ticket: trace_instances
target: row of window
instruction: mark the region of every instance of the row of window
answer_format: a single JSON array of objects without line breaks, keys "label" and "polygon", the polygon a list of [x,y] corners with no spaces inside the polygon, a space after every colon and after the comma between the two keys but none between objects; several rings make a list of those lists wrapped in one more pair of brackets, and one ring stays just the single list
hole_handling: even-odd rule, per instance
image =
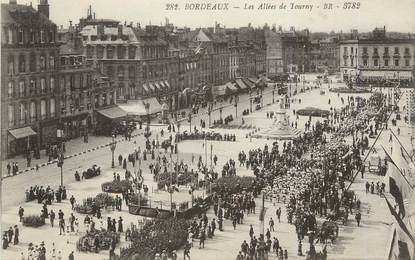
[{"label": "row of window", "polygon": [[88,46],[86,50],[86,54],[87,58],[93,58],[95,54],[98,60],[99,59],[104,59],[102,58],[110,59],[114,59],[116,54],[117,59],[123,59],[127,58],[127,54],[128,52],[128,59],[135,59],[136,55],[136,47],[134,46],[129,46],[127,51],[127,47],[125,46],[120,45],[116,47],[111,45],[105,46],[99,45],[95,48],[92,46]]},{"label": "row of window", "polygon": [[[380,66],[380,63],[378,59],[373,59],[373,66],[377,67]],[[400,61],[399,59],[395,59],[394,61],[394,65],[395,67],[399,67],[400,65]],[[389,61],[388,59],[384,59],[384,63],[383,66],[387,67],[391,65],[389,65]],[[409,67],[410,65],[410,61],[409,59],[405,59],[405,67]],[[363,59],[363,66],[368,66],[368,61],[367,59]],[[353,67],[353,64],[352,65]]]},{"label": "row of window", "polygon": [[90,88],[92,87],[92,77],[91,73],[71,73],[60,78],[60,86],[62,91],[73,91],[77,89],[81,89]]},{"label": "row of window", "polygon": [[[20,98],[34,95],[39,94],[54,93],[56,88],[55,81],[55,77],[48,78],[39,78],[37,79],[33,78],[26,81],[22,79],[17,82],[13,81],[8,81],[8,87],[7,94],[9,98],[13,98],[20,97]],[[62,90],[72,91],[76,89],[84,89],[88,86],[90,87],[92,84],[92,75],[88,73],[85,78],[85,75],[81,73],[82,74],[72,74],[66,77],[61,77],[60,82]]]},{"label": "row of window", "polygon": [[[407,47],[405,47],[404,50],[404,54],[406,55],[410,55],[410,49]],[[398,47],[394,47],[394,54],[399,54],[400,52],[400,48]],[[384,47],[384,55],[388,55],[389,53],[389,47]],[[368,49],[367,47],[363,47],[363,54],[368,54]],[[378,48],[376,47],[373,48],[373,53],[377,55],[378,55]]]},{"label": "row of window", "polygon": [[8,89],[7,93],[9,98],[13,98],[20,97],[20,98],[29,96],[37,94],[44,94],[49,92],[53,93],[55,90],[55,78],[51,77],[48,84],[46,78],[34,79],[29,79],[28,83],[24,80],[19,80],[17,86],[14,81],[9,81],[8,84]]},{"label": "row of window", "polygon": [[97,108],[104,107],[108,105],[112,105],[115,104],[115,92],[111,92],[107,93],[103,93],[100,95],[95,95],[94,100],[95,109]]},{"label": "row of window", "polygon": [[[107,45],[105,47],[101,45],[97,45],[95,48],[92,46],[88,46],[86,50],[86,54],[87,58],[92,58],[95,56],[99,59],[115,59],[113,58],[122,59],[136,59],[137,46],[125,46],[121,45],[117,46]],[[142,47],[141,49],[142,55],[144,59],[155,58],[160,58],[167,57],[167,48],[147,47]]]},{"label": "row of window", "polygon": [[117,35],[106,35],[104,34],[98,37],[97,35],[91,35],[90,37],[86,36],[83,36],[83,41],[85,41],[85,42],[89,40],[94,41],[100,40],[103,41],[112,40],[110,41],[115,41],[119,39],[125,41],[126,41],[130,38],[129,37],[128,35],[121,35],[120,37]]},{"label": "row of window", "polygon": [[39,30],[34,28],[27,29],[25,28],[20,28],[14,29],[16,28],[3,27],[4,32],[3,35],[2,43],[13,44],[27,44],[50,43],[54,43],[55,41],[56,32],[55,28],[43,28]]},{"label": "row of window", "polygon": [[[55,100],[56,99],[52,98],[48,100],[43,99],[39,102],[35,101],[32,101],[29,103],[12,104],[8,105],[8,120],[9,126],[22,125],[39,120],[44,120],[48,118],[53,118],[57,115],[55,114],[56,108]],[[40,109],[40,113],[37,113],[38,109]]]},{"label": "row of window", "polygon": [[[9,75],[20,73],[33,72],[51,70],[56,70],[55,56],[50,54],[48,59],[46,54],[35,55],[35,53],[31,53],[28,57],[24,54],[21,54],[16,57],[13,55],[8,55],[8,67],[7,71]],[[17,64],[17,70],[15,69]],[[17,61],[14,59],[17,58]]]}]

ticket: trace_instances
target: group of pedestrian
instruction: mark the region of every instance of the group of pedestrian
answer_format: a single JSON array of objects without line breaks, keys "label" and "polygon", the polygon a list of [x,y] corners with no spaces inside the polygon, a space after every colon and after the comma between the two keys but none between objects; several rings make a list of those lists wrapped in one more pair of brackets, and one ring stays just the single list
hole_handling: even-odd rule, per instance
[{"label": "group of pedestrian", "polygon": [[16,176],[19,171],[19,167],[18,162],[8,162],[6,166],[7,170],[7,175],[10,176],[11,176],[11,172],[14,177],[15,174]]}]

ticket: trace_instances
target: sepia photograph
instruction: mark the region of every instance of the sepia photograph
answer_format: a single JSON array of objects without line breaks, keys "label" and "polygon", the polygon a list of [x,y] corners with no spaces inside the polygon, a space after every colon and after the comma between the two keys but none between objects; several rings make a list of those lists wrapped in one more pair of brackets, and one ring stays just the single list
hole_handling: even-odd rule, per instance
[{"label": "sepia photograph", "polygon": [[0,170],[1,260],[371,260],[415,260],[415,0],[83,0],[1,0]]}]

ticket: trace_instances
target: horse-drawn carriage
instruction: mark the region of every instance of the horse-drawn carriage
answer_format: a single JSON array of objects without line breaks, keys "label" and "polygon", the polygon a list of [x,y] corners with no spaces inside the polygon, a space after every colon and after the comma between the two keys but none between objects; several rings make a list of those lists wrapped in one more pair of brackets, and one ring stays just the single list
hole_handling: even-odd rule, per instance
[{"label": "horse-drawn carriage", "polygon": [[333,222],[340,221],[344,226],[347,222],[348,216],[348,213],[346,209],[337,209],[339,210],[334,210],[328,213],[326,219],[329,221]]},{"label": "horse-drawn carriage", "polygon": [[316,241],[322,243],[326,243],[329,238],[332,244],[333,243],[337,240],[339,229],[337,223],[336,223],[332,221],[325,221],[316,231]]}]

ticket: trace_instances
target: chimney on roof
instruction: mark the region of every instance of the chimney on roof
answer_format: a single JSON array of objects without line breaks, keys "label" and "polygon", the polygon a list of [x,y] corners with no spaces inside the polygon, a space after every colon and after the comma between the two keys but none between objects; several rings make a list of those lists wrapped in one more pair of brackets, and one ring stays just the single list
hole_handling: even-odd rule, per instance
[{"label": "chimney on roof", "polygon": [[17,0],[10,0],[9,3],[9,4],[13,5],[11,4],[16,5],[17,4]]},{"label": "chimney on roof", "polygon": [[96,18],[96,13],[94,11],[93,16],[94,21]]},{"label": "chimney on roof", "polygon": [[49,7],[48,0],[40,0],[38,7],[38,12],[42,14],[46,17],[49,18]]}]

